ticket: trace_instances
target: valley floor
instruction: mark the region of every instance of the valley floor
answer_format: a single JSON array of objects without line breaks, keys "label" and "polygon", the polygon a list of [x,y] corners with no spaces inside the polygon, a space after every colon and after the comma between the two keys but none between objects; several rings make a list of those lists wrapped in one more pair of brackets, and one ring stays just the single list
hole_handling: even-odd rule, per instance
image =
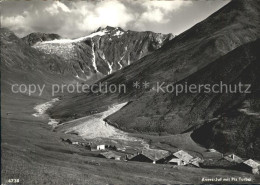
[{"label": "valley floor", "polygon": [[[148,163],[119,161],[97,158],[95,153],[74,145],[69,145],[61,141],[61,138],[69,136],[61,132],[53,132],[52,127],[48,125],[49,119],[31,116],[36,112],[33,108],[38,104],[50,101],[47,99],[30,98],[23,96],[14,98],[8,95],[2,94],[2,116],[1,120],[2,150],[2,156],[1,183],[6,184],[13,179],[19,179],[21,184],[112,184],[149,184],[198,183],[202,183],[202,178],[231,177],[242,177],[251,178],[253,182],[259,182],[259,176],[254,176],[251,174],[237,171],[218,169],[207,169],[157,164],[156,165]],[[133,137],[141,137],[148,142],[154,147],[173,151],[182,148],[199,155],[203,155],[204,148],[196,145],[190,138],[188,134],[172,136],[147,136],[135,134]]]}]

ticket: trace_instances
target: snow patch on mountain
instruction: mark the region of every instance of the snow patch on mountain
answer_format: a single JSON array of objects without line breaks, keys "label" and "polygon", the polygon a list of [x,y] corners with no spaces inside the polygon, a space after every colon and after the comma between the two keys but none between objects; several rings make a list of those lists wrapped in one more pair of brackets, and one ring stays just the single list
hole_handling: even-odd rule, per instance
[{"label": "snow patch on mountain", "polygon": [[258,112],[254,112],[248,108],[242,108],[244,109],[239,109],[238,111],[245,114],[249,116],[253,116],[257,118],[260,118],[260,113]]},{"label": "snow patch on mountain", "polygon": [[50,44],[53,43],[60,44],[75,43],[83,41],[89,38],[92,38],[96,36],[102,36],[104,35],[109,31],[105,30],[101,30],[103,31],[96,32],[91,34],[87,36],[82,37],[75,39],[57,39],[50,41],[46,41],[40,43],[46,44]]},{"label": "snow patch on mountain", "polygon": [[121,63],[123,59],[125,56],[126,55],[123,55],[118,62],[119,68],[119,70],[123,68],[122,64]]},{"label": "snow patch on mountain", "polygon": [[53,99],[52,100],[45,103],[41,104],[35,106],[34,109],[37,113],[34,113],[33,116],[36,117],[43,117],[45,114],[48,108],[49,110],[50,106],[51,108],[53,104],[54,103],[58,101],[60,100],[57,98],[55,98]]},{"label": "snow patch on mountain", "polygon": [[55,54],[59,56],[64,58],[65,59],[70,59],[71,57],[76,55],[74,48],[74,45],[72,43],[66,44],[48,44],[44,42],[41,42],[37,43],[33,46],[34,48],[47,54]]},{"label": "snow patch on mountain", "polygon": [[246,100],[246,101],[243,102],[243,104],[242,108],[238,109],[238,111],[249,116],[253,116],[257,118],[260,118],[260,112],[256,112],[252,110],[250,102]]},{"label": "snow patch on mountain", "polygon": [[99,72],[97,68],[96,61],[95,52],[94,47],[95,45],[92,38],[91,40],[92,54],[92,63],[95,71],[98,72]]},{"label": "snow patch on mountain", "polygon": [[129,66],[131,62],[130,59],[130,55],[128,55],[127,65],[128,64]]},{"label": "snow patch on mountain", "polygon": [[122,60],[123,59],[119,60],[118,64],[119,66],[119,70],[122,69],[122,64],[120,63]]},{"label": "snow patch on mountain", "polygon": [[113,70],[112,68],[113,64],[114,63],[110,64],[109,61],[107,61],[107,62],[109,69],[108,75],[109,74],[111,74]]},{"label": "snow patch on mountain", "polygon": [[103,52],[99,54],[100,58],[104,59],[103,60],[103,62],[104,60],[107,65],[109,69],[108,74],[111,74],[113,70],[112,68],[113,64],[112,62],[112,66],[110,63],[106,58],[104,53]]},{"label": "snow patch on mountain", "polygon": [[119,30],[117,30],[115,34],[112,36],[118,36],[118,37],[124,34],[125,33]]}]

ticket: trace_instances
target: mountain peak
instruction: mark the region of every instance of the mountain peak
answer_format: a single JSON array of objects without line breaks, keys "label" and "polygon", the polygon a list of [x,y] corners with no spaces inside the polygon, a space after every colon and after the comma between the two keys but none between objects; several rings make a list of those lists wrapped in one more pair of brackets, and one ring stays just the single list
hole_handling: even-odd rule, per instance
[{"label": "mountain peak", "polygon": [[121,27],[117,27],[107,26],[106,27],[102,28],[104,27],[100,27],[95,31],[91,33],[93,33],[103,31],[107,32],[118,31],[124,31]]}]

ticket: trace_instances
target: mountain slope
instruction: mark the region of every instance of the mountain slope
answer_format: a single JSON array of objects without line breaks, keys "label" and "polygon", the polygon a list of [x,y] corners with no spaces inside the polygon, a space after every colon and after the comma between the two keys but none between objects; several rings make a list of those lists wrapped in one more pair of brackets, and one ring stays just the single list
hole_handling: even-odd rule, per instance
[{"label": "mountain slope", "polygon": [[[66,97],[50,111],[51,116],[61,119],[71,119],[89,114],[93,110],[105,109],[110,104],[114,102],[122,102],[131,101],[124,108],[106,119],[111,124],[128,131],[156,132],[181,133],[198,125],[205,119],[213,116],[211,112],[214,108],[205,115],[207,104],[202,108],[197,104],[193,109],[191,105],[198,101],[211,101],[211,97],[197,100],[185,95],[176,97],[170,93],[157,93],[153,91],[158,82],[174,83],[183,79],[196,72],[238,47],[255,40],[260,37],[259,29],[260,27],[259,22],[260,2],[251,0],[244,1],[240,0],[234,0],[206,19],[175,38],[151,54],[146,56],[129,66],[102,79],[100,82],[111,84],[126,84],[128,92],[119,94],[106,94],[86,93],[78,94]],[[141,82],[149,82],[149,89],[139,89],[133,88],[133,82],[137,81]],[[221,71],[221,67],[217,69],[217,73]],[[222,101],[218,103],[224,105]],[[191,114],[188,112],[192,110]]]},{"label": "mountain slope", "polygon": [[[48,55],[33,48],[27,45],[24,41],[19,38],[11,31],[6,28],[1,28],[0,31],[1,55],[1,89],[2,95],[6,95],[10,96],[17,95],[18,97],[18,94],[11,93],[11,89],[12,85],[17,84],[23,84],[27,85],[31,84],[40,85],[46,85],[46,90],[44,95],[50,95],[51,84],[72,83],[76,81],[67,71],[68,67],[64,64],[63,59],[57,56],[53,55]],[[2,101],[9,101],[3,98]],[[28,92],[24,93],[27,94]]]},{"label": "mountain slope", "polygon": [[[149,96],[143,96],[138,99],[138,101],[132,103],[124,109],[107,118],[111,124],[116,123],[125,128],[133,128],[142,131],[180,133],[191,129],[195,126],[201,124],[201,121],[213,118],[239,104],[241,104],[248,95],[239,93],[215,93],[211,92],[207,93],[180,93],[177,97],[175,93],[168,92],[164,93],[162,91],[158,93],[151,90]],[[251,90],[256,90],[259,83],[259,75],[257,75],[259,68],[257,61],[259,58],[257,51],[259,44],[259,39],[257,42],[249,46],[243,46],[235,50],[220,58],[213,63],[183,80],[178,82],[178,84],[182,84],[184,89],[186,84],[194,84],[197,88],[199,85],[212,84],[239,84],[239,82],[252,85]],[[138,116],[132,119],[133,114]],[[232,91],[234,91],[234,87],[232,87]],[[139,124],[143,122],[144,124]]]},{"label": "mountain slope", "polygon": [[[40,42],[37,42],[32,46],[36,49],[44,52],[48,54],[54,54],[64,59],[66,63],[70,64],[73,75],[80,79],[85,80],[105,76],[124,67],[129,65],[137,60],[159,48],[173,38],[172,34],[163,35],[165,34],[149,32],[143,32],[125,31],[118,27],[116,28],[107,26],[106,28],[99,28],[98,30],[87,36],[71,40],[72,39],[58,39]],[[28,40],[25,37],[24,40]]]},{"label": "mountain slope", "polygon": [[[259,73],[260,67],[259,61],[260,57],[258,49],[260,46],[260,38],[257,41],[240,48],[230,53],[229,57],[227,57],[221,62],[231,64],[230,60],[234,60],[233,65],[233,70],[242,71],[234,73],[235,74],[240,73],[234,81],[234,83],[239,81],[252,84],[251,93],[244,95],[237,94],[229,95],[219,95],[214,98],[206,113],[210,111],[214,114],[215,119],[207,120],[198,128],[191,135],[194,140],[203,145],[209,148],[215,148],[224,153],[229,152],[234,152],[238,154],[242,157],[246,157],[260,159],[260,138],[259,134],[260,128],[260,95],[259,91],[260,77]],[[215,111],[212,111],[212,107],[215,107]],[[238,69],[242,63],[242,68]]]}]

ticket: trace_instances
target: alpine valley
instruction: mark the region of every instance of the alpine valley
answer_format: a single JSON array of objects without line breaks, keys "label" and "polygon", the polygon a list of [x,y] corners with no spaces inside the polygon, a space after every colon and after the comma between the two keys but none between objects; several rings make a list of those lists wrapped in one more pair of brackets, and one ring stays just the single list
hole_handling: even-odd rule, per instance
[{"label": "alpine valley", "polygon": [[[223,159],[223,155],[236,154],[243,159],[251,159],[260,162],[260,88],[260,62],[259,58],[260,36],[260,0],[232,0],[218,11],[179,35],[155,33],[150,31],[139,32],[110,26],[100,28],[88,35],[79,38],[69,39],[54,33],[32,33],[22,38],[17,37],[12,31],[6,28],[0,28],[1,48],[1,111],[2,159],[1,179],[3,183],[11,179],[20,179],[22,184],[168,184],[202,183],[202,178],[220,178],[237,177],[250,179],[252,183],[260,183],[260,176],[244,171]],[[189,92],[177,94],[165,92],[166,85],[205,84],[213,85],[218,83],[233,84],[250,84],[250,93],[193,93]],[[175,166],[164,163],[159,164],[131,161],[129,156],[148,153],[156,159],[167,159],[167,154],[182,150],[197,158],[202,159],[200,168],[192,166]],[[125,84],[126,92],[103,92],[59,93],[52,97],[52,84],[77,84],[93,86],[97,84],[117,85]],[[34,94],[29,96],[29,92],[19,93],[12,93],[12,84],[34,84],[47,86],[42,95]],[[99,149],[92,150],[96,146],[106,145],[107,152],[105,158]],[[161,88],[165,90],[157,91],[160,83],[165,83]],[[116,155],[108,158],[112,151]],[[119,156],[125,160],[114,160]]]}]

